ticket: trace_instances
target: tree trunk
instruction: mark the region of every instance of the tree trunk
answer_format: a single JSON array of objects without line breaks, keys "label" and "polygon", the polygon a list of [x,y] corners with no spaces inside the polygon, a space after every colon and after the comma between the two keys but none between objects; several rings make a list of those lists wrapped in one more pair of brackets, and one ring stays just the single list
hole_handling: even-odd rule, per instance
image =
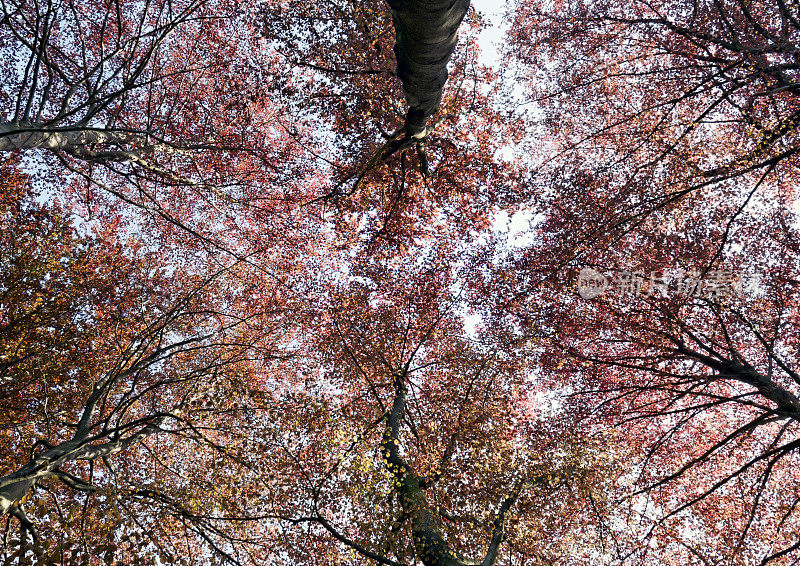
[{"label": "tree trunk", "polygon": [[442,91],[448,75],[446,66],[456,46],[458,28],[469,7],[470,0],[425,1],[421,0],[389,0],[396,34],[395,53],[397,61],[397,73],[402,82],[405,96],[409,108],[405,121],[405,129],[408,135],[417,138],[424,138],[427,133],[426,125],[429,118],[438,110],[442,96]]},{"label": "tree trunk", "polygon": [[169,415],[163,415],[155,418],[138,431],[123,438],[116,438],[105,443],[93,444],[87,430],[80,430],[73,439],[49,448],[16,471],[0,477],[0,517],[9,513],[28,491],[40,480],[59,475],[61,465],[80,460],[93,460],[113,455],[125,450],[160,431],[160,427]]},{"label": "tree trunk", "polygon": [[119,131],[77,127],[73,128],[47,128],[36,125],[20,125],[12,123],[0,123],[0,151],[11,151],[19,149],[38,148],[45,148],[53,151],[66,150],[92,144],[107,144],[120,145],[138,141],[142,136]]},{"label": "tree trunk", "polygon": [[394,377],[395,394],[392,406],[386,417],[386,426],[381,445],[381,450],[385,464],[393,479],[393,485],[400,497],[401,506],[411,520],[414,546],[418,557],[425,566],[494,566],[499,553],[499,548],[504,539],[504,521],[506,515],[518,496],[522,487],[522,482],[517,482],[506,499],[502,503],[494,522],[492,534],[485,557],[478,561],[466,560],[453,551],[443,537],[439,513],[426,500],[419,477],[401,455],[399,432],[407,401],[407,389],[405,372]]}]

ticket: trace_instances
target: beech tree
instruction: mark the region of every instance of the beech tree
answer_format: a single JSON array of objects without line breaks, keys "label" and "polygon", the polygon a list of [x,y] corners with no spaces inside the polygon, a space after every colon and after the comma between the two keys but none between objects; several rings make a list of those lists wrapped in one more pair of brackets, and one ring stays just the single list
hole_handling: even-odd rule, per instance
[{"label": "beech tree", "polygon": [[[290,563],[326,562],[400,564],[497,564],[527,556],[542,562],[562,559],[569,551],[566,533],[585,527],[591,533],[590,493],[594,493],[600,506],[607,461],[601,446],[583,440],[579,430],[561,429],[556,419],[546,422],[534,418],[524,368],[475,338],[465,337],[460,318],[452,311],[453,297],[447,297],[448,279],[446,265],[429,263],[420,269],[407,270],[395,281],[383,275],[376,287],[366,281],[343,288],[335,310],[327,312],[308,328],[307,350],[294,359],[306,377],[304,389],[284,387],[280,404],[292,410],[297,429],[281,438],[279,430],[269,433],[278,467],[265,501],[284,528]],[[552,434],[558,430],[564,443],[554,443]]]},{"label": "beech tree", "polygon": [[446,67],[456,45],[458,29],[469,6],[469,0],[447,1],[438,3],[416,2],[390,2],[396,38],[394,50],[397,62],[397,75],[401,80],[409,109],[405,119],[404,129],[411,138],[423,138],[428,135],[427,121],[440,107],[442,91],[448,75]]},{"label": "beech tree", "polygon": [[[607,183],[611,223],[624,225],[676,201],[691,192],[724,191],[746,207],[751,192],[770,190],[795,171],[797,91],[794,54],[798,40],[797,7],[778,0],[771,2],[700,2],[688,7],[679,2],[597,4],[572,1],[556,10],[537,2],[519,4],[512,33],[513,48],[508,52],[523,64],[544,116],[542,123],[559,127],[551,148],[567,159],[580,154],[582,171],[594,174],[600,183]],[[552,70],[544,78],[543,64]]]},{"label": "beech tree", "polygon": [[[229,548],[218,540],[221,530],[203,519],[220,501],[207,500],[201,510],[193,497],[177,497],[174,490],[193,473],[190,468],[176,462],[182,442],[196,445],[195,459],[208,449],[230,465],[238,460],[225,446],[209,407],[221,411],[257,390],[258,367],[280,357],[280,308],[270,304],[270,296],[244,286],[251,310],[215,308],[223,293],[231,302],[233,284],[242,287],[237,265],[209,274],[186,272],[187,265],[171,266],[159,252],[147,252],[132,241],[124,247],[111,239],[114,233],[79,236],[62,210],[37,204],[26,178],[7,163],[4,168],[2,305],[3,475],[0,479],[0,512],[19,522],[19,537],[13,541],[6,525],[3,547],[6,559],[26,560],[29,549],[42,561],[111,560],[133,544],[131,533],[163,550],[163,560],[178,559],[163,535],[175,520],[182,520],[195,544],[204,545],[223,557]],[[136,528],[114,534],[114,520],[99,531],[90,525],[101,514],[122,510]],[[144,517],[160,508],[169,511],[159,526],[148,526]],[[122,470],[112,457],[123,454]],[[129,560],[147,558],[128,551]],[[86,544],[92,540],[101,547],[90,549]],[[151,509],[133,511],[148,502]]]},{"label": "beech tree", "polygon": [[[614,530],[621,516],[612,512],[604,521],[615,561],[688,563],[790,563],[796,558],[793,406],[797,395],[792,348],[793,301],[791,287],[795,262],[793,188],[796,170],[792,116],[795,100],[791,54],[797,33],[795,8],[781,3],[732,2],[600,4],[579,2],[556,6],[526,3],[517,6],[512,51],[531,80],[542,115],[530,117],[529,127],[546,135],[547,149],[540,161],[541,200],[532,207],[540,216],[536,242],[508,255],[498,274],[476,287],[481,294],[502,288],[491,320],[544,345],[541,363],[553,389],[573,393],[573,412],[596,424],[598,435],[610,427],[634,448],[632,470],[618,493],[629,517],[625,530]],[[584,267],[602,273],[620,287],[590,301],[563,292],[575,288],[577,272]],[[755,273],[763,283],[747,289],[747,277]],[[500,313],[513,318],[516,327],[503,322]]]},{"label": "beech tree", "polygon": [[[779,228],[765,234],[759,217],[730,239],[731,247],[708,269],[708,263],[715,255],[725,225],[709,229],[708,209],[685,213],[682,234],[665,234],[660,219],[618,241],[613,249],[588,250],[580,259],[615,282],[605,293],[589,300],[575,294],[577,268],[562,269],[557,259],[543,256],[564,243],[561,220],[555,215],[541,227],[549,239],[548,252],[528,249],[511,264],[521,272],[509,291],[517,296],[498,312],[513,315],[520,342],[533,341],[546,388],[564,394],[571,413],[591,424],[597,436],[623,438],[630,449],[630,474],[622,477],[616,496],[621,506],[604,518],[615,560],[678,563],[735,560],[745,563],[781,563],[796,552],[794,450],[796,438],[793,410],[797,393],[792,356],[794,304],[791,284],[796,263],[794,230],[783,224],[789,214],[773,206],[768,216]],[[742,272],[753,270],[762,274],[761,285],[739,291],[712,282],[714,274],[727,273],[732,286]],[[636,520],[621,520],[622,513],[632,513]]]},{"label": "beech tree", "polygon": [[[5,2],[0,31],[13,63],[3,68],[1,150],[14,156],[3,168],[0,358],[3,394],[0,506],[5,524],[4,557],[8,562],[459,565],[791,563],[797,556],[796,422],[800,409],[794,334],[797,236],[794,222],[797,9],[782,2],[518,3],[501,70],[477,64],[479,17],[465,2],[196,2]],[[676,277],[659,287],[649,273],[674,269],[706,281],[713,274],[762,273],[764,284],[742,293],[676,294]],[[583,267],[618,283],[627,272],[628,294],[577,296],[574,274]],[[502,226],[511,218],[531,224],[516,241]]]},{"label": "beech tree", "polygon": [[154,152],[175,152],[200,139],[188,140],[175,127],[184,119],[174,88],[184,81],[184,95],[197,86],[192,71],[204,71],[213,64],[212,60],[202,61],[195,69],[187,60],[175,61],[175,35],[185,41],[185,56],[191,53],[192,43],[213,40],[208,28],[214,20],[226,18],[201,1],[182,4],[149,3],[143,7],[121,3],[92,6],[67,2],[40,4],[12,2],[3,4],[3,43],[7,58],[25,69],[20,73],[10,66],[5,70],[1,151],[39,147],[94,162],[129,162],[148,170],[158,170],[157,162],[150,159]]},{"label": "beech tree", "polygon": [[[262,83],[270,54],[257,48],[243,5],[223,2],[125,2],[99,3],[61,1],[45,3],[4,2],[0,34],[6,59],[0,97],[0,151],[21,153],[54,183],[65,184],[85,216],[100,215],[104,207],[128,208],[124,218],[166,233],[165,237],[241,259],[265,246],[260,237],[276,236],[267,229],[270,219],[287,214],[296,187],[302,186],[306,175],[278,124],[286,120],[278,106],[270,103]],[[248,226],[259,228],[245,236]]]}]

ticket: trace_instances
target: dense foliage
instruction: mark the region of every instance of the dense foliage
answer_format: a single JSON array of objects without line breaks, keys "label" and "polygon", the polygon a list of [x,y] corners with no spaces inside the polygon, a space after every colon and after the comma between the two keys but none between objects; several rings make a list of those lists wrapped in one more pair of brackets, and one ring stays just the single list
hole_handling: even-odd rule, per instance
[{"label": "dense foliage", "polygon": [[796,196],[800,117],[800,12],[785,0],[520,1],[508,3],[505,41],[495,65],[481,65],[479,36],[487,21],[463,2],[294,1],[158,0],[12,0],[3,3],[0,24],[0,497],[1,556],[7,564],[236,564],[530,565],[793,564],[800,558],[800,429],[798,346],[800,256]]}]

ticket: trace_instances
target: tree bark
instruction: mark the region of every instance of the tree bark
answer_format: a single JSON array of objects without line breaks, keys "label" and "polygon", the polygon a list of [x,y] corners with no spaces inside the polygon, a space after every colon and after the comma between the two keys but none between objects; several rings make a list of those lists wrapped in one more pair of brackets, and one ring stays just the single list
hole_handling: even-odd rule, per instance
[{"label": "tree bark", "polygon": [[0,151],[12,151],[20,149],[37,148],[48,149],[52,151],[67,150],[92,144],[107,144],[120,145],[137,141],[144,136],[119,131],[77,127],[73,128],[48,128],[36,125],[20,125],[12,123],[0,123]]},{"label": "tree bark", "polygon": [[0,477],[0,517],[11,512],[13,508],[34,485],[44,479],[57,475],[61,466],[77,460],[92,460],[116,454],[161,431],[160,426],[166,420],[167,415],[157,417],[138,431],[126,437],[98,444],[94,444],[85,431],[79,431],[74,438],[50,448],[16,471]]},{"label": "tree bark", "polygon": [[410,137],[424,138],[428,132],[426,127],[428,120],[438,109],[441,101],[443,88],[448,76],[447,65],[456,46],[458,28],[469,7],[470,0],[441,0],[437,1],[413,0],[389,0],[396,34],[395,53],[397,61],[397,73],[402,82],[405,96],[409,108],[405,121],[405,131]]},{"label": "tree bark", "polygon": [[53,476],[63,477],[62,466],[80,460],[94,460],[117,454],[162,431],[162,425],[169,419],[178,417],[191,403],[199,398],[201,394],[195,393],[184,398],[170,411],[153,414],[128,424],[118,425],[114,428],[103,428],[92,437],[92,420],[97,416],[98,406],[114,385],[163,360],[185,347],[192,347],[211,335],[204,335],[157,348],[154,352],[144,356],[124,371],[109,374],[94,384],[92,391],[85,403],[72,439],[53,445],[46,443],[47,449],[13,472],[0,476],[0,517],[10,513],[28,491],[40,481]]},{"label": "tree bark", "polygon": [[745,362],[738,362],[733,358],[729,360],[722,357],[717,358],[690,349],[682,344],[675,348],[677,352],[692,359],[697,360],[718,373],[718,377],[726,379],[733,379],[756,388],[760,395],[774,403],[776,407],[775,412],[800,421],[800,399],[793,393],[766,376],[761,374],[754,368]]},{"label": "tree bark", "polygon": [[509,495],[502,503],[494,522],[491,538],[484,559],[477,561],[467,560],[457,555],[443,538],[439,512],[428,503],[424,494],[421,479],[400,454],[399,443],[399,432],[407,401],[407,389],[405,372],[394,377],[395,394],[391,408],[388,412],[386,426],[381,445],[381,449],[385,464],[392,476],[394,487],[398,493],[403,510],[411,518],[414,547],[419,558],[425,566],[493,566],[498,556],[500,546],[504,539],[504,523],[506,514],[517,498],[523,486],[522,482],[517,482],[511,490]]}]

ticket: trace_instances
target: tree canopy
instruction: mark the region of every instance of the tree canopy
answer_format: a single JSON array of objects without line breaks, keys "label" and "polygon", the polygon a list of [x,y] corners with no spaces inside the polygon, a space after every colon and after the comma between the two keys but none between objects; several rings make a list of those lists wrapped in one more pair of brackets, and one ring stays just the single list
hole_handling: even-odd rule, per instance
[{"label": "tree canopy", "polygon": [[225,0],[8,0],[0,13],[0,496],[1,557],[6,564],[527,565],[795,564],[800,558],[800,368],[798,364],[800,253],[796,199],[800,80],[800,15],[796,4],[781,0],[509,1],[505,7],[504,40],[494,61],[481,57],[487,18],[465,0],[229,2]]}]

